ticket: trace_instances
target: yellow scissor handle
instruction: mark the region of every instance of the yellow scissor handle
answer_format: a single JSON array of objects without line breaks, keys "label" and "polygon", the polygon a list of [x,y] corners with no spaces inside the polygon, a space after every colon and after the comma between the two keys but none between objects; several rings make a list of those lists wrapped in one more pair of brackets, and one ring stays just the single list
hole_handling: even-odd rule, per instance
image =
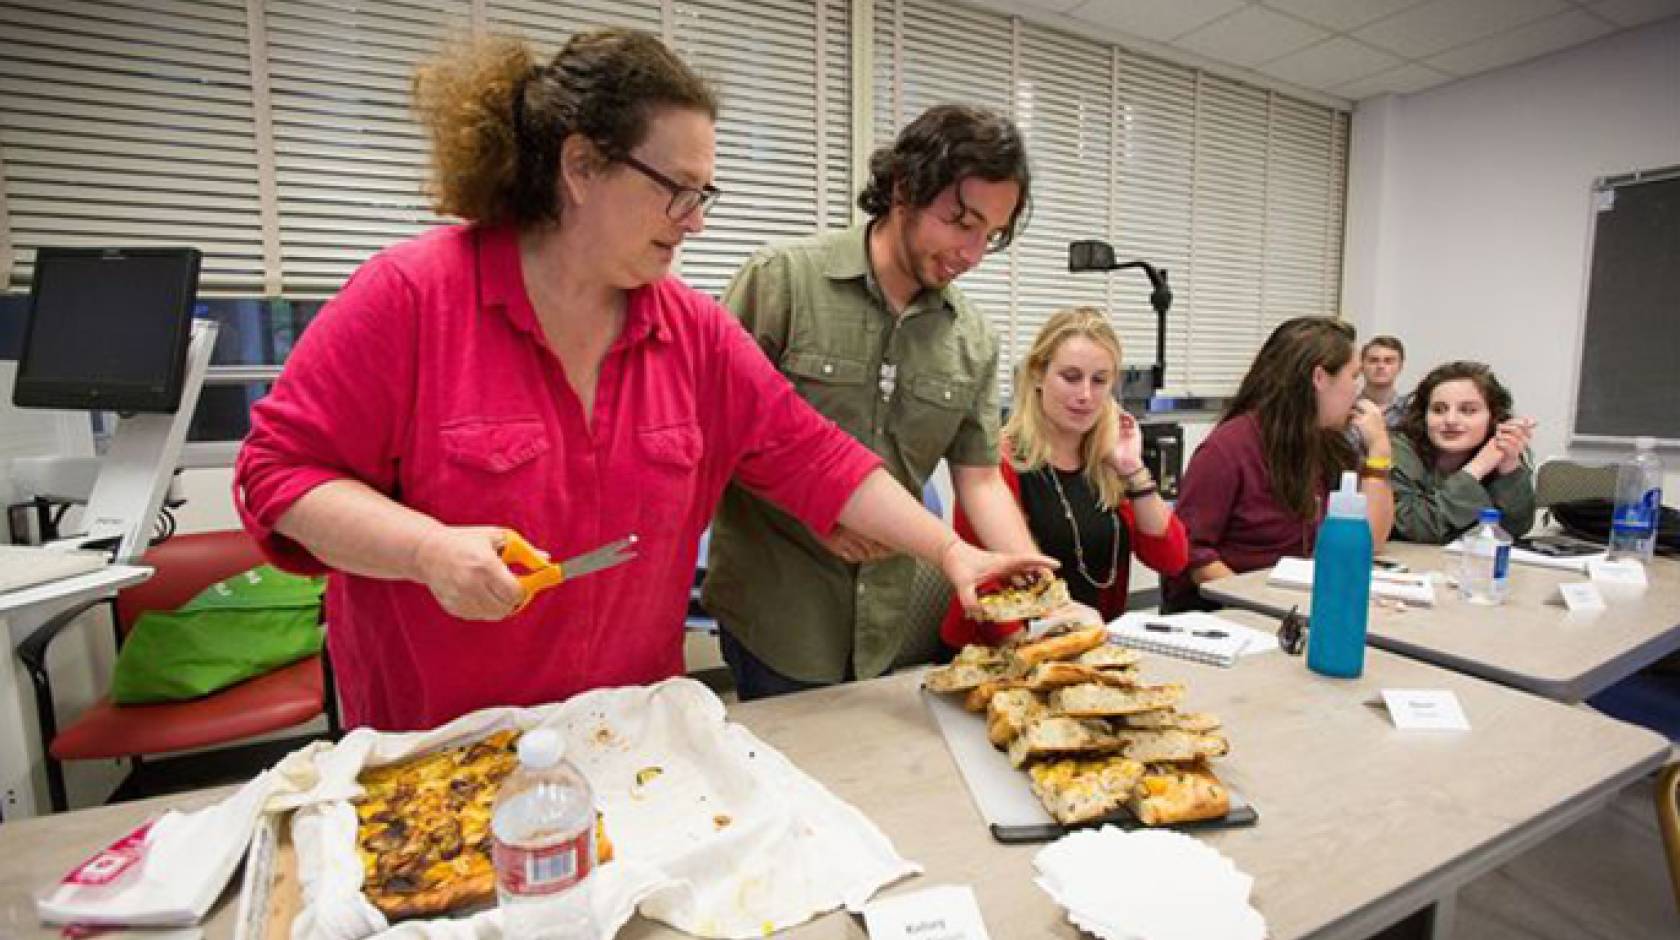
[{"label": "yellow scissor handle", "polygon": [[524,607],[536,593],[562,583],[566,578],[562,567],[537,550],[516,531],[507,528],[504,532],[504,538],[500,556],[504,563],[525,569],[526,573],[514,572],[524,594],[520,607]]}]

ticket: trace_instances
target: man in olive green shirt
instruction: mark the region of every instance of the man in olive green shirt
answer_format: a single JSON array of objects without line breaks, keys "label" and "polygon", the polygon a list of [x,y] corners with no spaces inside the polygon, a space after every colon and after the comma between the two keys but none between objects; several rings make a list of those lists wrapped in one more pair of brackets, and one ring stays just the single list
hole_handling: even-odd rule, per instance
[{"label": "man in olive green shirt", "polygon": [[[867,224],[761,251],[736,275],[722,299],[810,404],[880,455],[888,472],[917,495],[942,457],[950,462],[954,489],[983,543],[996,550],[1036,551],[1015,502],[998,472],[997,342],[989,324],[951,283],[1013,238],[1029,199],[1030,180],[1023,139],[1008,118],[975,107],[941,106],[928,110],[871,159],[871,180],[858,203],[871,218]],[[880,674],[890,667],[905,638],[904,613],[916,562],[842,529],[826,539],[732,483],[714,519],[703,602],[721,625],[723,651],[743,700]]]}]

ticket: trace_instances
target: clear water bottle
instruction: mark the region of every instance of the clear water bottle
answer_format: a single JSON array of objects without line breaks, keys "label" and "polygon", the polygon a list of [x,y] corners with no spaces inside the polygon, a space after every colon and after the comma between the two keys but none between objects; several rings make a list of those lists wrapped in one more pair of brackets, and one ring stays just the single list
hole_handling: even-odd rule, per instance
[{"label": "clear water bottle", "polygon": [[1636,442],[1636,455],[1620,466],[1608,550],[1610,560],[1631,559],[1647,562],[1653,557],[1662,498],[1663,464],[1655,449],[1655,439],[1641,436]]},{"label": "clear water bottle", "polygon": [[1367,515],[1367,498],[1359,492],[1357,475],[1344,472],[1340,489],[1330,495],[1327,513],[1316,538],[1307,664],[1312,671],[1333,677],[1352,678],[1362,675],[1368,621],[1373,554],[1373,542]]},{"label": "clear water bottle", "polygon": [[519,767],[506,779],[495,801],[492,820],[493,852],[498,898],[503,916],[503,936],[511,940],[596,940],[597,933],[589,899],[590,875],[596,864],[595,832],[597,815],[590,784],[573,765],[562,759],[563,744],[558,734],[549,728],[526,732],[518,742]]},{"label": "clear water bottle", "polygon": [[1488,507],[1480,510],[1477,525],[1463,536],[1463,548],[1459,578],[1460,593],[1467,602],[1480,605],[1494,606],[1502,604],[1508,595],[1512,539],[1499,525],[1501,515],[1499,509]]}]

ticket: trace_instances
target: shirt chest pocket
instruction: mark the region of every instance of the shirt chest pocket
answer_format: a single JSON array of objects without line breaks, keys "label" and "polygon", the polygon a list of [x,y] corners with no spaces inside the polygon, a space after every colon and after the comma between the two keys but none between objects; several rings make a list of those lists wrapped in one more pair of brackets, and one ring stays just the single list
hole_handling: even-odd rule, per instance
[{"label": "shirt chest pocket", "polygon": [[855,437],[867,440],[872,410],[872,398],[876,392],[871,382],[867,364],[860,360],[816,352],[791,351],[782,356],[781,367],[802,397],[818,411],[835,422]]},{"label": "shirt chest pocket", "polygon": [[951,446],[966,416],[972,412],[977,392],[976,382],[938,373],[924,373],[909,377],[896,401],[897,411],[894,424],[895,436],[903,460],[916,476],[925,477]]},{"label": "shirt chest pocket", "polygon": [[538,516],[532,505],[547,489],[547,461],[543,459],[553,448],[543,421],[536,415],[458,418],[441,426],[438,433],[444,460],[438,472],[414,481],[415,506],[446,522],[457,524],[486,524],[525,528]]},{"label": "shirt chest pocket", "polygon": [[663,426],[639,428],[634,432],[632,451],[635,466],[615,484],[625,488],[629,497],[640,503],[636,530],[638,534],[665,533],[684,534],[693,513],[700,465],[704,449],[699,427],[691,422]]}]

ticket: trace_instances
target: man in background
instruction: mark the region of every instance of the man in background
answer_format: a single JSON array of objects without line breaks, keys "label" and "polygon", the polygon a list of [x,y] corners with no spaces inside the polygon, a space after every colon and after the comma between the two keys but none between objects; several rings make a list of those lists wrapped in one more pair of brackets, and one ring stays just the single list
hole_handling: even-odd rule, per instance
[{"label": "man in background", "polygon": [[[857,202],[870,219],[851,228],[761,250],[738,272],[722,298],[775,364],[813,406],[879,455],[892,476],[918,496],[941,458],[949,461],[955,494],[984,545],[1034,552],[1031,536],[999,471],[998,342],[985,317],[952,283],[1013,240],[1029,206],[1030,176],[1024,140],[1009,118],[981,108],[938,105],[920,116],[870,159],[870,181]],[[908,635],[904,615],[917,563],[855,533],[839,529],[827,539],[733,483],[714,518],[703,604],[719,622],[721,647],[742,701],[877,675],[891,668]]]},{"label": "man in background", "polygon": [[1383,409],[1386,423],[1391,430],[1401,423],[1410,396],[1398,392],[1397,379],[1403,369],[1405,356],[1403,344],[1397,337],[1379,334],[1364,345],[1361,355],[1361,366],[1364,382],[1362,396]]}]

